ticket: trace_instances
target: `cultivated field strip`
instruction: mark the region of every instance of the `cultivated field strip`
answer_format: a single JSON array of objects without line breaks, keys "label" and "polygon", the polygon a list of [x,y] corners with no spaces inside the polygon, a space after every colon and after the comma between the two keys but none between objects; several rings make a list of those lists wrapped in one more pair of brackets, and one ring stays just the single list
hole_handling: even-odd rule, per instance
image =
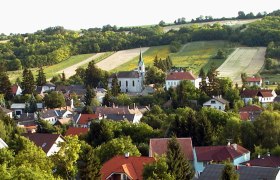
[{"label": "cultivated field strip", "polygon": [[218,69],[220,78],[221,77],[228,77],[232,79],[234,83],[239,83],[237,84],[241,85],[241,73],[245,72],[246,74],[250,76],[255,74],[259,72],[259,71],[262,67],[264,65],[265,55],[266,48],[262,47],[240,47],[235,50],[227,59]]},{"label": "cultivated field strip", "polygon": [[[118,67],[127,62],[128,62],[134,58],[138,56],[139,56],[140,52],[140,48],[135,48],[137,49],[132,49],[119,51],[115,53],[107,58],[96,64],[97,66],[98,67],[104,70],[109,71]],[[143,53],[150,48],[148,47],[142,47],[141,49],[142,53]],[[137,66],[136,64],[135,67]]]},{"label": "cultivated field strip", "polygon": [[67,78],[68,78],[74,75],[76,72],[75,70],[79,67],[99,57],[103,55],[105,53],[97,53],[81,62],[69,67],[62,70],[58,72],[60,74],[64,72],[66,77]]}]

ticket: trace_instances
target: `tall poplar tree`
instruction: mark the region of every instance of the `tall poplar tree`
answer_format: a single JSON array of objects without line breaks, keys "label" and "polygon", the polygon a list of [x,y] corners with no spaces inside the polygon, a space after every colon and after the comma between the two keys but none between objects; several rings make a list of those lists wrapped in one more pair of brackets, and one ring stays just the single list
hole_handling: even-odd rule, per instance
[{"label": "tall poplar tree", "polygon": [[36,80],[36,85],[39,86],[43,86],[46,82],[46,77],[42,67],[40,67],[38,71],[37,77]]},{"label": "tall poplar tree", "polygon": [[33,75],[30,69],[29,71],[26,67],[23,71],[22,78],[22,84],[23,94],[32,94],[34,92],[35,88],[35,83]]},{"label": "tall poplar tree", "polygon": [[116,73],[112,80],[112,88],[111,89],[112,95],[116,97],[121,92],[120,85],[119,85],[117,76]]},{"label": "tall poplar tree", "polygon": [[177,138],[173,136],[169,141],[168,143],[167,158],[167,163],[169,172],[176,178],[174,179],[183,180],[188,180],[192,179],[194,175],[194,171],[192,166],[188,160],[185,157],[177,140],[175,139]]}]

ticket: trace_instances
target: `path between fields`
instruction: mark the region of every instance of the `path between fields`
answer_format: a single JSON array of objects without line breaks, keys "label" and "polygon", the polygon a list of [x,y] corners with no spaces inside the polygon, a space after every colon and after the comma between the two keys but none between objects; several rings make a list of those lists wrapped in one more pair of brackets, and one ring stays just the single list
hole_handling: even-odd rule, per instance
[{"label": "path between fields", "polygon": [[[96,64],[97,66],[98,67],[104,70],[109,71],[116,68],[138,56],[139,56],[140,50],[140,48],[134,48],[136,49],[132,49],[126,50],[118,51],[112,55],[107,58]],[[142,53],[143,53],[150,48],[148,47],[142,47],[141,49]]]},{"label": "path between fields", "polygon": [[242,84],[241,77],[241,73],[245,72],[248,76],[251,76],[259,72],[262,67],[264,64],[266,48],[264,47],[240,47],[235,50],[219,68],[217,69],[220,77],[228,77],[232,80],[234,84],[238,82],[239,86]]},{"label": "path between fields", "polygon": [[87,63],[88,63],[93,60],[99,57],[105,53],[97,53],[81,62],[71,66],[62,70],[58,72],[60,74],[64,72],[67,79],[68,78],[72,76],[76,73],[75,70],[79,67]]}]

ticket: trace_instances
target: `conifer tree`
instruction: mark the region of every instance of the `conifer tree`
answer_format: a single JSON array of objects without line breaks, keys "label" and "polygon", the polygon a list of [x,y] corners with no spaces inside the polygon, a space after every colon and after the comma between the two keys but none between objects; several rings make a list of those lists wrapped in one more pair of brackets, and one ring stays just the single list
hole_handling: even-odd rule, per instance
[{"label": "conifer tree", "polygon": [[183,180],[188,180],[192,179],[194,175],[194,171],[192,166],[188,160],[185,157],[177,140],[175,139],[177,138],[173,136],[169,141],[168,143],[167,158],[167,163],[169,172],[176,178],[174,179]]},{"label": "conifer tree", "polygon": [[85,97],[85,105],[87,106],[91,106],[92,105],[92,101],[93,99],[96,95],[95,91],[88,86],[87,87]]},{"label": "conifer tree", "polygon": [[8,76],[6,72],[1,72],[0,75],[0,94],[4,94],[4,96],[6,100],[10,100],[12,98],[11,83]]},{"label": "conifer tree", "polygon": [[39,86],[43,86],[46,82],[46,77],[42,67],[40,67],[38,71],[37,77],[36,80],[36,85]]},{"label": "conifer tree", "polygon": [[239,178],[239,176],[235,170],[234,166],[232,164],[228,163],[226,163],[223,170],[221,180],[238,180]]},{"label": "conifer tree", "polygon": [[116,97],[121,92],[120,85],[119,85],[117,76],[116,73],[112,80],[112,88],[111,89],[112,95]]},{"label": "conifer tree", "polygon": [[61,81],[64,82],[66,81],[66,76],[63,70],[63,73],[61,75]]},{"label": "conifer tree", "polygon": [[23,81],[22,79],[22,84],[23,94],[32,94],[34,92],[35,88],[35,84],[33,75],[30,69],[29,71],[27,68],[25,68],[22,75]]}]

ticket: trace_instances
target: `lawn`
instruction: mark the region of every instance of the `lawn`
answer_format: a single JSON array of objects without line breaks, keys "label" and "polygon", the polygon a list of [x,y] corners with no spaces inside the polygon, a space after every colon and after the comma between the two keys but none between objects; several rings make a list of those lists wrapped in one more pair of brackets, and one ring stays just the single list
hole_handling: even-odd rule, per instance
[{"label": "lawn", "polygon": [[[66,68],[83,61],[88,58],[94,55],[92,54],[83,54],[79,55],[71,56],[70,58],[59,63],[51,66],[45,67],[44,66],[44,71],[46,75],[47,79],[52,77],[58,73],[56,72],[58,72]],[[9,71],[8,74],[11,81],[11,82],[15,82],[17,78],[22,76],[22,70],[18,70],[20,71]],[[33,68],[31,69],[32,71],[35,78],[37,74],[37,68]]]},{"label": "lawn", "polygon": [[[95,59],[94,60],[95,64],[101,61],[114,54],[116,52],[105,52],[104,54]],[[85,68],[87,67],[89,63],[86,63],[80,67]]]}]

